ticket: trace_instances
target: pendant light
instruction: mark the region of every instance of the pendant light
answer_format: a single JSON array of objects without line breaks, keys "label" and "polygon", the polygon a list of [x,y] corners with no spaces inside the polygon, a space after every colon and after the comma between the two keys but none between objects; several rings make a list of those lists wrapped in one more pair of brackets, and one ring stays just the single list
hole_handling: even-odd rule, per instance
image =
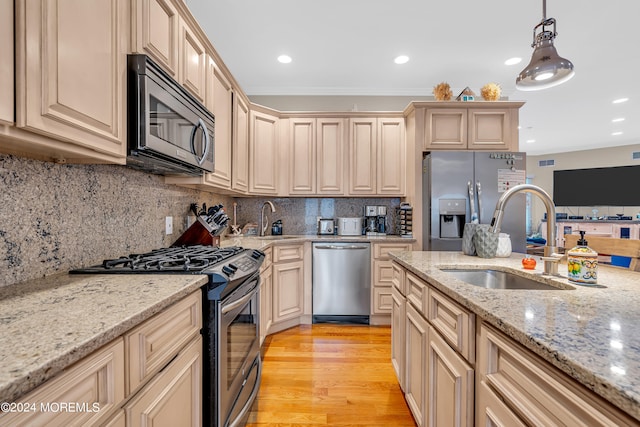
[{"label": "pendant light", "polygon": [[[531,46],[534,50],[531,60],[525,69],[521,71],[516,80],[516,88],[525,91],[531,91],[545,89],[558,85],[567,81],[574,76],[574,65],[568,60],[559,56],[553,44],[553,40],[557,35],[555,18],[546,18],[546,0],[543,0],[543,18],[539,24],[534,27],[533,32],[533,42]],[[541,32],[536,35],[536,31],[540,28]],[[548,27],[553,27],[550,31]]]}]

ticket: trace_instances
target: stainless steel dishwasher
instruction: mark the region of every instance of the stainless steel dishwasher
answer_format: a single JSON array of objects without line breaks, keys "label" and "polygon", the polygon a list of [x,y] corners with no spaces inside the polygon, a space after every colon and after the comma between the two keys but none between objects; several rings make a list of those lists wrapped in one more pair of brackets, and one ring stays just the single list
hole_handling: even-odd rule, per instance
[{"label": "stainless steel dishwasher", "polygon": [[327,322],[346,323],[369,323],[371,292],[371,251],[369,243],[319,243],[312,244],[313,264],[313,323]]}]

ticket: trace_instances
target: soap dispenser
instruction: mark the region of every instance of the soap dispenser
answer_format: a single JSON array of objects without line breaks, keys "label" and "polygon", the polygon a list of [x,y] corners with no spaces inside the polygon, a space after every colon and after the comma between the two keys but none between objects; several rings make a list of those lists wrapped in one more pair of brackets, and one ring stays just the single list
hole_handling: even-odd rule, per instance
[{"label": "soap dispenser", "polygon": [[596,251],[588,247],[588,242],[584,239],[585,231],[580,231],[581,236],[574,248],[570,249],[567,253],[568,279],[572,282],[583,284],[597,284],[598,255]]}]

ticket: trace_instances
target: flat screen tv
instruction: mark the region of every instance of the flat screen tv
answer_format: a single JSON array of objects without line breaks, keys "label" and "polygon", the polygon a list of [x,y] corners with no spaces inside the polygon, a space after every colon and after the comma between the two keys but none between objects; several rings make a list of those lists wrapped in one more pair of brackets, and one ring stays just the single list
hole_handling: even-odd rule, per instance
[{"label": "flat screen tv", "polygon": [[640,165],[636,166],[629,166],[568,170],[554,170],[553,191],[553,198],[556,206],[640,206]]}]

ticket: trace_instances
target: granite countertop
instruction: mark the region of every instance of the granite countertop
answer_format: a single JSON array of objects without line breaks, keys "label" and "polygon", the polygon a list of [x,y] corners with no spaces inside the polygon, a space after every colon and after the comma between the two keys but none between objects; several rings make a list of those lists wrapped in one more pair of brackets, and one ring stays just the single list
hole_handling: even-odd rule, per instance
[{"label": "granite countertop", "polygon": [[205,275],[75,275],[62,274],[0,288],[0,402],[11,402],[51,378],[66,368],[139,324],[170,305],[192,293],[208,281]]},{"label": "granite countertop", "polygon": [[[598,266],[598,286],[582,286],[570,283],[567,279],[543,277],[544,281],[575,288],[571,290],[493,290],[467,284],[440,270],[441,267],[458,268],[477,268],[483,266],[512,271],[525,276],[534,274],[541,280],[542,262],[538,262],[536,269],[532,274],[521,267],[522,254],[514,254],[509,258],[482,259],[457,252],[417,252],[392,252],[390,257],[476,314],[479,318],[495,327],[618,407],[640,420],[640,334],[637,329],[640,324],[640,273],[614,267]],[[559,265],[559,272],[566,276],[566,262]]]},{"label": "granite countertop", "polygon": [[303,243],[306,242],[352,242],[393,243],[399,242],[412,243],[416,240],[411,238],[402,237],[398,235],[372,236],[365,236],[361,235],[355,236],[323,235],[294,235],[272,236],[270,235],[262,237],[256,236],[235,236],[229,235],[222,238],[220,243],[220,247],[237,246],[253,249],[263,249],[272,244]]}]

